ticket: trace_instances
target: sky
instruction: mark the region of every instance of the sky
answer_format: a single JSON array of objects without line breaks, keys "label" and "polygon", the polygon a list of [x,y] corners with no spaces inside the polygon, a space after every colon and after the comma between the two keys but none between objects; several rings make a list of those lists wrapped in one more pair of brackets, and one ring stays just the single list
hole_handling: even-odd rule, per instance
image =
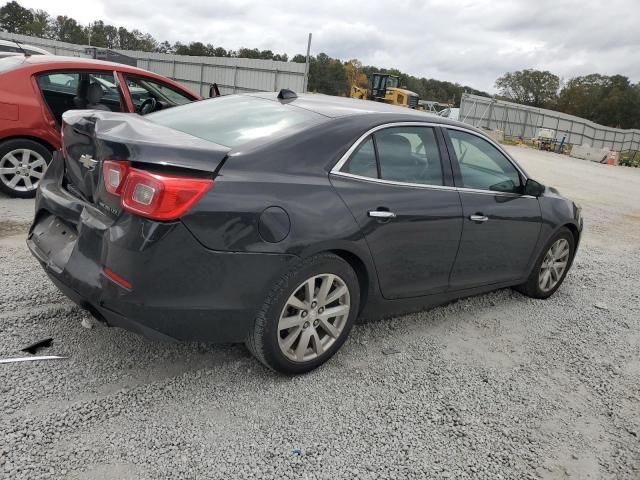
[{"label": "sky", "polygon": [[182,42],[200,41],[233,50],[243,47],[266,49],[291,55],[305,52],[308,33],[313,33],[311,54],[324,53],[343,60],[358,58],[365,64],[398,69],[409,74],[464,84],[484,91],[495,92],[494,81],[505,72],[530,68],[553,71],[564,80],[587,73],[623,74],[635,82],[640,81],[640,0],[381,0],[354,1],[342,0],[302,1],[286,0],[18,0],[24,7],[43,9],[54,15],[68,15],[84,24],[100,18],[108,23],[150,33],[159,41]]}]

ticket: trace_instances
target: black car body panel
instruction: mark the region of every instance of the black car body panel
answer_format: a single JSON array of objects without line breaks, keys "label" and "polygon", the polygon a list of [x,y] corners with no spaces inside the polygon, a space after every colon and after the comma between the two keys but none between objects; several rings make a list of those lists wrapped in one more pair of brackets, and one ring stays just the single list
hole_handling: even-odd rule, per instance
[{"label": "black car body panel", "polygon": [[[61,155],[56,155],[37,194],[37,216],[28,238],[29,248],[58,286],[64,286],[66,294],[81,306],[90,310],[108,323],[139,331],[152,330],[176,339],[227,342],[242,341],[250,323],[268,290],[269,283],[273,277],[285,271],[293,256],[282,254],[260,255],[246,253],[213,251],[202,246],[181,222],[157,222],[126,213],[115,219],[94,206],[80,201],[62,187],[64,164]],[[128,289],[116,284],[105,276],[103,267],[108,267],[130,282],[133,288]],[[239,277],[239,271],[252,273],[250,278]]]},{"label": "black car body panel", "polygon": [[[449,126],[484,135],[472,127],[438,117],[377,103],[310,95],[279,102],[273,94],[251,94],[253,98],[311,111],[326,118],[292,131],[259,139],[231,148],[153,123],[153,115],[143,118],[100,112],[65,113],[64,141],[67,159],[57,153],[37,193],[35,217],[28,240],[29,248],[61,290],[79,304],[111,324],[148,334],[155,332],[174,339],[230,342],[243,341],[272,286],[297,262],[320,252],[333,252],[348,261],[357,273],[362,291],[360,317],[374,319],[418,310],[458,298],[524,282],[552,233],[567,225],[579,241],[582,224],[579,208],[550,189],[538,197],[494,192],[475,192],[460,187],[460,175],[446,131]],[[402,123],[423,123],[435,129],[443,170],[443,187],[401,185],[345,176],[335,171],[336,164],[372,129]],[[127,160],[143,169],[180,172],[214,179],[214,186],[182,218],[168,222],[151,220],[119,209],[118,199],[104,190],[101,180],[101,162],[108,159]],[[382,207],[394,209],[396,217],[390,221],[370,217],[368,211]],[[127,288],[104,275],[107,267],[132,284]],[[490,219],[484,225],[469,220],[469,216],[481,211]],[[214,108],[218,99],[191,104],[190,108]],[[97,161],[93,170],[79,163],[83,154]]]}]

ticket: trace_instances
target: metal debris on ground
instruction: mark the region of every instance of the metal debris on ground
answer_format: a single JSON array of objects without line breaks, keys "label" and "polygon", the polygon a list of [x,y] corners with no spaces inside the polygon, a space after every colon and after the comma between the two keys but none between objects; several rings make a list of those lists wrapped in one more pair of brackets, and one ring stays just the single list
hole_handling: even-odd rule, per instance
[{"label": "metal debris on ground", "polygon": [[50,355],[51,356],[40,356],[20,357],[0,359],[0,364],[11,363],[24,362],[35,361],[47,360],[64,359],[68,358],[64,356]]}]

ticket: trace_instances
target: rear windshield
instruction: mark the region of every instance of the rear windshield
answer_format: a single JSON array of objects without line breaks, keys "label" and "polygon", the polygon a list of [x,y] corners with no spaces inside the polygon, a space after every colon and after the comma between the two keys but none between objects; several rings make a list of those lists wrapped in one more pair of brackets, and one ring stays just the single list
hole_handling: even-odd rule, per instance
[{"label": "rear windshield", "polygon": [[9,56],[4,58],[0,58],[0,74],[11,70],[19,66],[25,61],[25,58],[22,54],[17,56]]},{"label": "rear windshield", "polygon": [[286,134],[290,134],[326,120],[322,115],[275,101],[243,95],[231,95],[192,103],[148,115],[146,118],[151,121],[224,146],[235,147],[257,140]]}]

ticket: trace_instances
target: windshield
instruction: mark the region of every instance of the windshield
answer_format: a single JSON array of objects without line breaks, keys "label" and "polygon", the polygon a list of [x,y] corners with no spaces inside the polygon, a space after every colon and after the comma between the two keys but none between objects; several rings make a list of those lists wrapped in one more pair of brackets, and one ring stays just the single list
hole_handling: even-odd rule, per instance
[{"label": "windshield", "polygon": [[323,121],[327,118],[319,114],[275,101],[244,95],[232,95],[214,99],[197,102],[148,115],[147,118],[153,122],[229,147],[234,147],[256,140],[280,135],[284,133],[292,133]]}]

